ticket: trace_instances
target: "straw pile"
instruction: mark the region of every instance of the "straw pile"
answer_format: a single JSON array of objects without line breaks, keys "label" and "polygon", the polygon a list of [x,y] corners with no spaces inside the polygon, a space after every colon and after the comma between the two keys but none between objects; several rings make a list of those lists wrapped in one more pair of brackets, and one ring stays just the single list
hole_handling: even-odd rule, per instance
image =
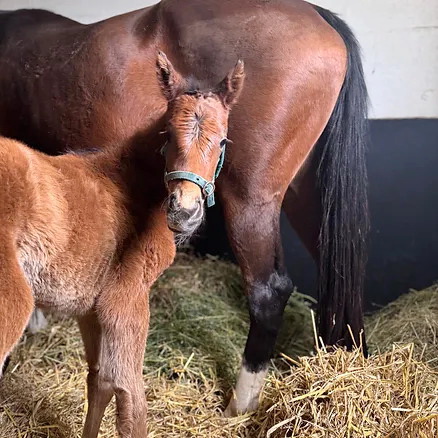
[{"label": "straw pile", "polygon": [[412,437],[438,437],[438,374],[434,374],[426,365],[413,359],[413,343],[405,347],[394,347],[392,352],[372,356],[369,360],[365,360],[359,349],[351,353],[338,349],[330,353],[319,350],[315,357],[304,357],[300,359],[295,370],[287,375],[273,376],[269,379],[264,405],[266,410],[259,436],[276,437],[389,437],[393,438]]},{"label": "straw pile", "polygon": [[[365,361],[358,352],[348,353],[342,350],[327,352],[320,348],[314,356],[309,356],[313,343],[313,329],[309,310],[312,300],[296,293],[287,306],[283,333],[263,397],[261,409],[253,415],[246,415],[233,419],[225,419],[220,415],[240,362],[240,356],[246,338],[248,319],[238,271],[234,266],[211,258],[203,261],[184,255],[158,282],[152,294],[151,307],[151,328],[144,368],[146,389],[149,405],[150,437],[198,437],[229,438],[286,437],[438,437],[438,399],[437,374],[419,358],[436,358],[436,318],[431,312],[427,319],[419,299],[414,307],[419,314],[416,322],[410,312],[409,327],[415,336],[407,338],[407,328],[390,330],[384,327],[388,320],[383,310],[369,322],[370,340],[386,351]],[[85,366],[83,360],[83,349],[78,330],[72,321],[51,317],[50,325],[45,331],[33,336],[25,336],[13,356],[11,365],[0,387],[0,438],[71,438],[80,436],[85,408]],[[100,436],[107,438],[115,437],[113,405],[104,420]],[[436,290],[430,290],[423,302],[430,308],[437,305]],[[392,325],[399,314],[408,310],[400,302],[398,307],[392,307],[390,321]],[[381,331],[400,334],[403,329],[403,338],[385,340],[380,338]],[[393,341],[412,342],[417,345],[392,346]]]},{"label": "straw pile", "polygon": [[411,343],[415,344],[415,357],[426,362],[431,366],[438,369],[438,283],[426,289],[421,291],[413,291],[402,296],[368,318],[368,339],[376,351],[386,351],[391,349],[393,343],[402,344]]}]

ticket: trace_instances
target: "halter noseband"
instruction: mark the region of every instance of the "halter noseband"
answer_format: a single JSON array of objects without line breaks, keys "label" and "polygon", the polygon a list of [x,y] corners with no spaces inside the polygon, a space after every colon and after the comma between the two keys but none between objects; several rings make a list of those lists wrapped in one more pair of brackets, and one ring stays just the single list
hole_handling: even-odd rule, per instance
[{"label": "halter noseband", "polygon": [[[219,175],[222,169],[224,161],[225,155],[225,146],[223,146],[218,162],[213,179],[210,182],[201,176],[189,171],[175,171],[169,172],[165,171],[164,180],[167,186],[169,181],[174,180],[186,180],[194,183],[200,187],[203,195],[207,202],[207,207],[211,207],[215,205],[215,199],[214,195],[215,187],[215,181]],[[162,155],[166,155],[167,145],[166,143],[161,150]]]}]

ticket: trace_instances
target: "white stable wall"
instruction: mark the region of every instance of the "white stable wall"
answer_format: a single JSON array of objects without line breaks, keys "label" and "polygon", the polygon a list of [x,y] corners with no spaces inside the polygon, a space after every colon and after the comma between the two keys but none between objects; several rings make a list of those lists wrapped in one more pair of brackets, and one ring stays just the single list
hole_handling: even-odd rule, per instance
[{"label": "white stable wall", "polygon": [[158,0],[0,0],[0,10],[10,10],[22,8],[32,8],[47,9],[84,23],[89,23],[101,20],[116,15],[148,6],[158,2]]},{"label": "white stable wall", "polygon": [[366,75],[372,104],[372,116],[376,118],[399,118],[438,117],[438,0],[316,0],[312,2],[339,13],[354,30],[363,49]]},{"label": "white stable wall", "polygon": [[[354,30],[363,48],[366,74],[373,108],[371,114],[372,118],[417,118],[421,117],[438,118],[438,0],[314,0],[313,2],[340,14]],[[48,9],[85,23],[96,21],[118,14],[153,4],[155,0],[0,0],[0,9],[35,8]]]}]

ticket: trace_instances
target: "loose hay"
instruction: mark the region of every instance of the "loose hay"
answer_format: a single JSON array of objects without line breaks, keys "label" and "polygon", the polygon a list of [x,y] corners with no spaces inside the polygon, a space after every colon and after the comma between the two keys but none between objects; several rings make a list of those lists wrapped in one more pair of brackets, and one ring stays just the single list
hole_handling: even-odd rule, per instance
[{"label": "loose hay", "polygon": [[431,366],[438,369],[438,283],[422,291],[413,291],[403,295],[373,315],[368,320],[368,340],[375,350],[385,351],[391,348],[393,343],[403,344],[410,343],[416,344],[415,354],[418,359],[426,362]]},{"label": "loose hay", "polygon": [[413,359],[413,344],[403,347],[394,347],[392,351],[381,355],[375,355],[366,360],[360,350],[349,352],[339,349],[329,353],[319,351],[315,357],[304,357],[294,364],[298,366],[287,375],[271,376],[267,385],[264,406],[266,413],[261,423],[261,431],[258,436],[277,437],[366,437],[438,437],[438,392],[437,377],[428,366]]},{"label": "loose hay", "polygon": [[[151,303],[152,317],[144,370],[149,409],[150,438],[197,437],[312,437],[437,437],[437,375],[424,364],[414,359],[412,346],[389,347],[390,352],[364,360],[357,352],[349,353],[339,350],[329,353],[319,350],[315,357],[296,357],[309,354],[313,344],[312,325],[309,313],[312,300],[296,293],[287,307],[283,333],[278,350],[283,353],[273,361],[274,369],[267,382],[261,409],[253,416],[248,415],[229,420],[221,416],[225,396],[236,373],[247,332],[248,317],[239,274],[235,266],[211,258],[201,261],[188,256],[180,256],[177,262],[158,282],[153,292]],[[0,387],[0,438],[67,438],[80,437],[85,407],[85,366],[83,360],[83,349],[78,330],[72,321],[51,317],[50,325],[45,331],[34,336],[25,336],[14,354],[11,366]],[[103,421],[101,436],[107,438],[115,437],[113,405]],[[367,330],[374,332],[370,339],[376,340],[375,334],[384,322],[383,309],[380,318],[374,317]],[[427,346],[419,346],[423,354],[433,355],[437,345],[427,337]],[[415,328],[418,347],[422,331]],[[417,299],[416,310],[421,313],[421,305]]]}]

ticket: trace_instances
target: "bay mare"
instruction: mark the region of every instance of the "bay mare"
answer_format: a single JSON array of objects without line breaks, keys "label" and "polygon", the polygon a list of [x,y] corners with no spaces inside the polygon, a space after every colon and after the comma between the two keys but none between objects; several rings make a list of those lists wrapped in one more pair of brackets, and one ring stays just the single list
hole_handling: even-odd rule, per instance
[{"label": "bay mare", "polygon": [[157,62],[158,82],[169,100],[167,114],[157,126],[148,127],[143,135],[97,152],[74,153],[53,157],[31,149],[19,142],[1,137],[0,146],[0,368],[25,329],[35,305],[77,317],[84,343],[89,370],[88,379],[88,410],[83,434],[83,438],[96,438],[106,406],[115,394],[117,410],[117,428],[121,438],[143,438],[147,435],[145,395],[142,376],[144,351],[149,323],[149,290],[156,279],[173,261],[175,253],[174,234],[168,226],[164,205],[167,195],[176,204],[176,215],[185,210],[178,205],[190,197],[202,210],[205,194],[195,183],[178,178],[172,179],[165,188],[162,173],[149,158],[149,147],[159,151],[167,139],[161,132],[165,129],[172,134],[166,145],[166,179],[180,170],[191,172],[208,181],[213,179],[227,134],[229,110],[238,97],[244,79],[243,64],[239,63],[215,90],[194,93],[164,55],[160,52]]},{"label": "bay mare", "polygon": [[[362,300],[367,224],[366,175],[364,154],[366,125],[367,97],[359,48],[356,39],[346,24],[333,13],[300,0],[164,0],[156,5],[89,25],[83,25],[64,17],[44,11],[20,11],[0,14],[0,132],[48,153],[57,154],[67,149],[101,147],[141,136],[145,126],[153,126],[165,114],[166,102],[155,79],[155,57],[158,48],[166,51],[185,78],[190,74],[205,88],[213,87],[239,59],[244,59],[247,73],[245,89],[230,118],[230,136],[234,142],[227,150],[224,168],[217,184],[229,241],[242,271],[246,286],[251,324],[235,395],[227,410],[228,415],[254,409],[281,324],[283,310],[293,287],[284,267],[279,223],[280,209],[284,209],[292,226],[315,260],[319,275],[318,331],[325,344],[353,345],[348,325],[357,344],[363,327]],[[181,207],[186,211],[177,217],[169,211],[169,222],[173,229],[184,231],[189,223],[199,222],[201,213],[188,195]],[[151,145],[146,157],[158,167],[163,165]]]}]

